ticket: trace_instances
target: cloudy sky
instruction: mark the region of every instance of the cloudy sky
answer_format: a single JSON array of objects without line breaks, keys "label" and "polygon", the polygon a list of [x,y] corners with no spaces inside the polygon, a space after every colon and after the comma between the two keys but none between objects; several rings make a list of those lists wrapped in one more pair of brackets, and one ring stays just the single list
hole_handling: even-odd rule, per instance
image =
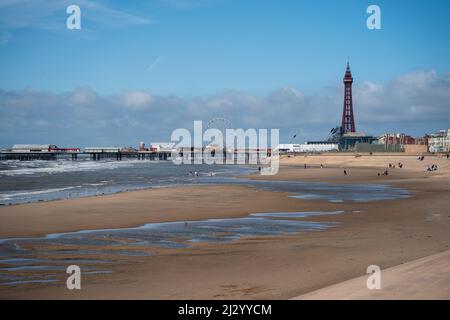
[{"label": "cloudy sky", "polygon": [[[53,0],[0,0],[0,146],[7,147],[14,143],[52,143],[63,146],[109,145],[135,145],[140,141],[169,141],[171,131],[179,127],[192,128],[192,121],[223,117],[229,119],[236,128],[279,128],[282,140],[286,142],[297,133],[297,142],[326,138],[330,129],[339,123],[343,99],[342,77],[349,57],[354,77],[354,104],[357,129],[373,135],[398,131],[419,135],[450,127],[450,2],[417,0],[375,1],[351,0],[285,1],[267,0],[155,0],[127,2],[123,1]],[[366,25],[368,4],[380,5],[382,16],[382,30],[367,30]],[[67,30],[66,25],[66,7],[75,3],[81,7],[81,30]]]}]

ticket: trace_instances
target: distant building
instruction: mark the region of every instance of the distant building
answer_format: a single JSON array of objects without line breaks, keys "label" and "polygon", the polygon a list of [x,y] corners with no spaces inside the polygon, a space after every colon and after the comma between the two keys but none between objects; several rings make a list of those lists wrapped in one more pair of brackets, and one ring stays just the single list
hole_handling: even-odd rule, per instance
[{"label": "distant building", "polygon": [[428,144],[429,152],[434,152],[438,153],[443,152],[447,153],[450,152],[450,129],[446,129],[448,130],[441,130],[440,132],[433,134],[429,135],[428,140]]},{"label": "distant building", "polygon": [[378,137],[378,140],[380,144],[387,145],[408,145],[419,144],[419,139],[417,139],[411,136],[407,135],[403,133],[387,133]]},{"label": "distant building", "polygon": [[406,134],[402,133],[386,133],[378,137],[378,144],[384,148],[384,151],[391,152],[403,152],[411,154],[422,154],[428,151],[427,143],[428,145],[428,136],[416,138]]},{"label": "distant building", "polygon": [[79,153],[81,149],[77,148],[60,148],[55,145],[47,144],[14,144],[10,150],[10,152],[17,153]]},{"label": "distant building", "polygon": [[355,133],[356,131],[355,120],[353,110],[352,87],[353,79],[352,74],[350,68],[349,62],[347,62],[346,72],[343,80],[344,84],[344,103],[343,108],[342,121],[341,126],[343,134],[348,133]]},{"label": "distant building", "polygon": [[124,146],[126,147],[122,147],[120,150],[120,152],[125,153],[136,153],[138,150],[134,148],[129,146]]},{"label": "distant building", "polygon": [[47,144],[14,144],[10,149],[4,149],[0,150],[0,160],[18,160],[22,161],[43,160],[55,160],[60,157],[64,157],[71,156],[72,160],[76,160],[78,155],[80,152],[80,148],[60,148],[55,145]]},{"label": "distant building", "polygon": [[84,149],[86,153],[116,153],[120,152],[121,148],[119,147],[87,147]]},{"label": "distant building", "polygon": [[148,151],[148,148],[145,147],[145,143],[144,142],[140,142],[139,147],[139,151]]},{"label": "distant building", "polygon": [[349,132],[344,134],[340,137],[339,142],[340,150],[346,151],[351,150],[359,151],[357,149],[358,145],[370,145],[375,143],[379,140],[376,137],[370,136],[365,135],[365,133],[359,132]]},{"label": "distant building", "polygon": [[162,143],[151,143],[150,151],[155,152],[170,152],[174,151],[175,145],[175,143],[169,142],[164,142]]},{"label": "distant building", "polygon": [[11,152],[24,153],[45,152],[49,152],[53,148],[57,148],[57,146],[48,144],[14,144],[11,149]]},{"label": "distant building", "polygon": [[300,145],[298,144],[279,144],[277,148],[278,152],[283,153],[287,153],[300,152]]},{"label": "distant building", "polygon": [[305,144],[280,144],[277,148],[280,153],[305,153],[324,152],[339,151],[339,145],[332,143],[323,143],[319,142],[315,143],[306,142]]},{"label": "distant building", "polygon": [[341,126],[334,128],[330,131],[331,137],[324,143],[335,144],[339,144],[339,150],[346,151],[357,151],[357,145],[364,145],[366,149],[370,149],[372,144],[378,140],[375,137],[369,136],[362,132],[357,132],[356,128],[353,104],[352,88],[353,78],[349,63],[347,62],[346,72],[343,80],[344,84],[344,102],[342,116]]},{"label": "distant building", "polygon": [[308,153],[313,152],[326,152],[339,151],[339,145],[334,143],[309,143],[308,141],[308,143],[300,145],[300,152]]}]

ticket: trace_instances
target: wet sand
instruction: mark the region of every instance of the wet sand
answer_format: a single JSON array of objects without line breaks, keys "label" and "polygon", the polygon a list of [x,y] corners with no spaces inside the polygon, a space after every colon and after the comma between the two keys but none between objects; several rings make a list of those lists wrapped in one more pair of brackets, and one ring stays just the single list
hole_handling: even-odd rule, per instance
[{"label": "wet sand", "polygon": [[[0,207],[0,215],[2,223],[0,227],[0,238],[44,236],[49,233],[57,233],[96,229],[136,227],[150,222],[164,222],[190,220],[198,220],[214,218],[243,217],[252,212],[271,212],[275,210],[291,211],[298,206],[298,202],[293,199],[289,199],[286,194],[264,191],[242,186],[194,186],[175,188],[167,188],[133,191],[110,195],[18,205],[6,207]],[[318,208],[321,203],[309,203],[305,208]]]},{"label": "wet sand", "polygon": [[[197,244],[187,249],[161,250],[159,255],[146,257],[123,257],[125,262],[113,266],[111,274],[84,275],[80,291],[67,291],[64,281],[56,284],[34,284],[0,287],[0,298],[73,298],[204,299],[288,299],[364,275],[368,266],[374,264],[384,269],[449,250],[450,240],[450,214],[448,210],[450,195],[449,163],[446,159],[428,158],[423,162],[418,162],[415,157],[379,157],[331,157],[285,158],[279,175],[263,179],[314,181],[326,181],[338,183],[373,183],[390,184],[412,190],[412,198],[374,202],[336,203],[320,200],[305,200],[288,198],[286,193],[265,191],[245,186],[199,186],[136,191],[107,196],[21,205],[0,208],[0,238],[35,236],[86,229],[132,227],[152,222],[241,217],[257,212],[344,211],[342,215],[308,217],[303,219],[309,221],[340,222],[341,226],[323,231],[302,233],[292,236],[256,237],[229,243],[211,244]],[[388,177],[377,176],[389,162],[405,162],[404,169],[391,169]],[[428,162],[437,164],[440,171],[431,173],[423,171]],[[398,292],[398,298],[414,298],[408,289]],[[304,161],[315,168],[303,169]],[[343,176],[343,167],[348,170],[349,176]],[[322,169],[318,168],[322,162],[326,166]]]}]

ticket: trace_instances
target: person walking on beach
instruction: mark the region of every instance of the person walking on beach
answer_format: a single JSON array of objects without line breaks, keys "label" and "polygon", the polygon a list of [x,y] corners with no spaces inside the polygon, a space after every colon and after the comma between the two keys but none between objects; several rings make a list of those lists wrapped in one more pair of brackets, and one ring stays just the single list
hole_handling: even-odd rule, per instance
[{"label": "person walking on beach", "polygon": [[344,176],[348,175],[347,174],[347,170],[345,168],[344,170]]}]

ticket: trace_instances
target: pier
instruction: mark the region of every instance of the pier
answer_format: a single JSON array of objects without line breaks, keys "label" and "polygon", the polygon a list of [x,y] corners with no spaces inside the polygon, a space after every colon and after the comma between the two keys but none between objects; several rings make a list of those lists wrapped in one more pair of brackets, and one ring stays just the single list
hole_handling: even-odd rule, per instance
[{"label": "pier", "polygon": [[106,148],[87,148],[82,152],[79,148],[78,151],[48,150],[35,151],[15,150],[0,150],[0,161],[9,160],[29,161],[38,160],[50,160],[67,159],[76,160],[80,157],[88,158],[93,161],[103,160],[107,159],[119,161],[127,159],[148,160],[171,160],[171,156],[172,152],[164,151],[138,151],[124,150],[120,148],[112,148],[110,147]]},{"label": "pier", "polygon": [[208,163],[259,163],[258,158],[262,156],[271,156],[271,150],[239,150],[235,149],[225,150],[219,150],[206,148],[181,148],[177,150],[170,148],[152,148],[139,150],[129,147],[86,147],[82,152],[81,148],[59,148],[54,145],[15,145],[10,149],[0,151],[0,160],[17,160],[21,161],[44,160],[70,159],[74,161],[81,157],[96,161],[108,159],[119,161],[127,159],[158,161],[171,161],[173,152],[182,158],[184,163],[204,161]]},{"label": "pier", "polygon": [[48,144],[40,145],[15,144],[12,148],[0,151],[0,160],[18,160],[22,161],[43,160],[56,160],[61,157],[68,158],[68,157],[76,161],[80,152],[80,148],[58,148],[57,146]]}]

